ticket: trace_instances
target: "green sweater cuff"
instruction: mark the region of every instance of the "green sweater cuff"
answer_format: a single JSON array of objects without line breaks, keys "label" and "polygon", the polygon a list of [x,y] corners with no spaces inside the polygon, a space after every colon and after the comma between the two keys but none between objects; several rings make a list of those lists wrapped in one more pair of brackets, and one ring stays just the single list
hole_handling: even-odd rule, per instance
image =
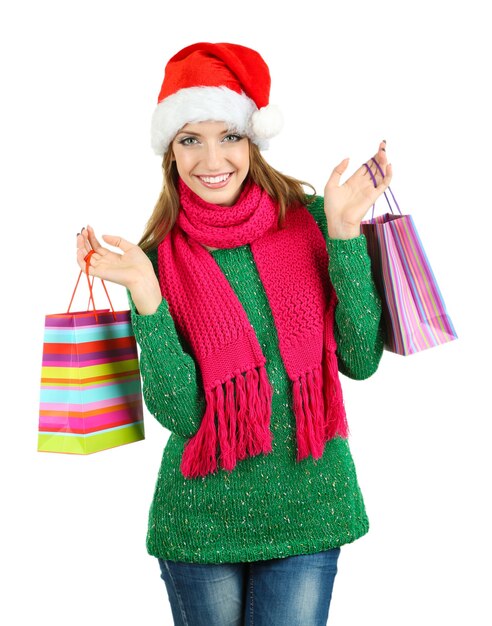
[{"label": "green sweater cuff", "polygon": [[147,315],[140,315],[137,311],[129,293],[128,298],[130,306],[132,327],[137,341],[142,349],[148,349],[151,353],[156,347],[156,342],[157,338],[164,338],[164,341],[159,344],[161,349],[167,356],[168,360],[172,359],[174,363],[184,367],[194,374],[195,370],[195,365],[193,359],[187,352],[182,344],[169,310],[169,306],[166,300],[163,298],[155,313]]},{"label": "green sweater cuff", "polygon": [[132,324],[138,343],[145,342],[147,336],[149,336],[155,328],[163,324],[166,325],[166,321],[170,318],[168,304],[164,298],[155,312],[155,313],[148,315],[143,315],[139,314],[129,293],[128,294],[128,299],[130,307]]}]

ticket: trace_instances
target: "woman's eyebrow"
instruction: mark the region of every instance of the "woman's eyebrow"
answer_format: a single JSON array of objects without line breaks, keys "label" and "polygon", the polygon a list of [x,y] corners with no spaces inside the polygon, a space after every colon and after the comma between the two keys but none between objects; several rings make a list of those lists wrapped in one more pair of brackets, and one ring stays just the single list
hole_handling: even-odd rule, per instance
[{"label": "woman's eyebrow", "polygon": [[[202,137],[202,136],[199,132],[182,130],[178,132],[176,136],[180,135],[181,134],[188,135],[192,135],[198,137]],[[218,135],[220,135],[227,134],[231,132],[230,129],[226,128],[225,129],[218,133]]]}]

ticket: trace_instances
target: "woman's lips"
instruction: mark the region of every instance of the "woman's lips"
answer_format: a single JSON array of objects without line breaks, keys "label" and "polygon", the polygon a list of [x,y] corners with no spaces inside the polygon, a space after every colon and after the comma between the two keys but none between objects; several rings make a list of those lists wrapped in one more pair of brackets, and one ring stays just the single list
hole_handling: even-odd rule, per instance
[{"label": "woman's lips", "polygon": [[198,175],[196,176],[205,187],[215,189],[225,187],[228,183],[232,175],[232,172],[211,176],[204,176]]}]

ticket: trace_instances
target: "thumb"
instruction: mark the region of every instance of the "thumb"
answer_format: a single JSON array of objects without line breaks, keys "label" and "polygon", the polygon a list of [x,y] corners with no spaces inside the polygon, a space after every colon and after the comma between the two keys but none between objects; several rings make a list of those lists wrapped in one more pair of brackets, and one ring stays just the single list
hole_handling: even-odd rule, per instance
[{"label": "thumb", "polygon": [[336,187],[339,185],[341,177],[347,168],[349,163],[349,158],[346,158],[339,164],[335,167],[325,187]]},{"label": "thumb", "polygon": [[136,245],[118,236],[108,235],[103,235],[102,237],[106,243],[112,246],[119,248],[124,253],[128,251]]}]

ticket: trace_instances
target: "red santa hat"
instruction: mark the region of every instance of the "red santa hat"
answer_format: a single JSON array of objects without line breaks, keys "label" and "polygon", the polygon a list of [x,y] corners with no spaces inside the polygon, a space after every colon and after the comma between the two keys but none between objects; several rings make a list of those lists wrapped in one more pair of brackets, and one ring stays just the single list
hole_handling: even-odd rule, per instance
[{"label": "red santa hat", "polygon": [[240,45],[227,43],[203,43],[189,45],[172,57],[167,64],[157,106],[152,117],[151,132],[152,148],[156,154],[163,155],[179,130],[187,123],[206,121],[224,121],[234,131],[247,136],[262,149],[268,148],[268,139],[278,134],[282,126],[282,116],[277,106],[269,104],[269,97],[271,80],[268,67],[262,57],[256,51]]}]

